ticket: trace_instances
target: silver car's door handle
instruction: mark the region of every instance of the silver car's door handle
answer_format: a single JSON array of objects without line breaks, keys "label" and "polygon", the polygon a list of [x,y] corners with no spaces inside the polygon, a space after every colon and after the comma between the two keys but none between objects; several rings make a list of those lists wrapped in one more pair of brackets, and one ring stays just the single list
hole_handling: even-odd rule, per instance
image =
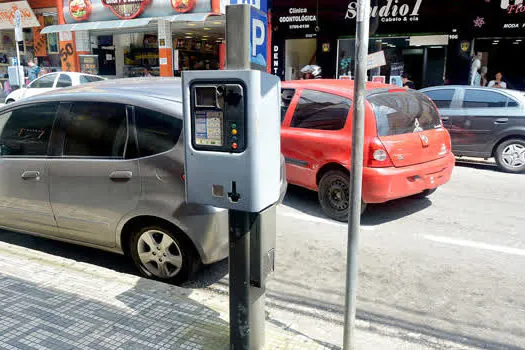
[{"label": "silver car's door handle", "polygon": [[109,176],[111,180],[118,181],[127,181],[131,179],[132,177],[132,172],[130,171],[113,171]]},{"label": "silver car's door handle", "polygon": [[510,120],[507,118],[498,118],[500,119],[495,119],[497,120],[493,123],[496,124],[504,124],[508,122]]},{"label": "silver car's door handle", "polygon": [[30,179],[34,179],[39,180],[40,178],[40,172],[38,171],[24,171],[21,176],[24,180]]}]

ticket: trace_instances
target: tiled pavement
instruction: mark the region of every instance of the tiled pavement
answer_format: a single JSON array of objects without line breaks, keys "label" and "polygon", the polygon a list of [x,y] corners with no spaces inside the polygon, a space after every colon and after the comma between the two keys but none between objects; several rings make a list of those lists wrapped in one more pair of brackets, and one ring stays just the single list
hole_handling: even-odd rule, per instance
[{"label": "tiled pavement", "polygon": [[[68,259],[6,243],[0,241],[0,349],[41,350],[55,350],[78,349],[88,350],[129,349],[228,349],[227,305],[222,298],[218,299],[201,290],[188,290]],[[326,349],[324,345],[296,332],[281,329],[271,324],[267,324],[267,349]]]},{"label": "tiled pavement", "polygon": [[215,311],[181,298],[163,298],[131,289],[117,297],[128,308],[119,308],[100,301],[55,289],[43,286],[5,275],[0,277],[0,344],[1,349],[83,349],[87,350],[118,349],[226,349],[228,338],[227,325],[225,321],[220,319]]},{"label": "tiled pavement", "polygon": [[[0,350],[67,350],[72,349],[95,350],[203,349],[218,350],[229,348],[227,288],[223,291],[218,283],[211,289],[186,289],[142,278],[92,264],[77,261],[0,240]],[[340,338],[332,339],[322,335],[325,330],[312,318],[305,323],[300,314],[291,320],[274,308],[269,308],[270,318],[266,324],[266,349],[306,350],[315,349],[340,349]],[[456,349],[468,350],[472,348],[414,334],[399,333],[396,329],[380,328],[375,324],[359,320],[356,336],[357,350],[387,350]],[[328,339],[330,344],[318,339]]]}]

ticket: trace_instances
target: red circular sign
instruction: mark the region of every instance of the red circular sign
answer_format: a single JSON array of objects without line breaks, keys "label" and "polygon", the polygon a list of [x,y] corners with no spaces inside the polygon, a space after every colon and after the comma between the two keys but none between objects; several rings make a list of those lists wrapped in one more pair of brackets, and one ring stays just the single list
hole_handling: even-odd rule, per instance
[{"label": "red circular sign", "polygon": [[77,21],[83,21],[89,19],[90,16],[92,11],[92,5],[90,0],[70,0],[69,5],[69,10],[72,17]]},{"label": "red circular sign", "polygon": [[175,11],[183,13],[193,10],[196,4],[196,0],[171,0],[171,4]]},{"label": "red circular sign", "polygon": [[110,9],[118,18],[123,19],[133,19],[137,17],[143,13],[146,8],[151,2],[151,0],[102,0],[103,5],[110,8]]}]

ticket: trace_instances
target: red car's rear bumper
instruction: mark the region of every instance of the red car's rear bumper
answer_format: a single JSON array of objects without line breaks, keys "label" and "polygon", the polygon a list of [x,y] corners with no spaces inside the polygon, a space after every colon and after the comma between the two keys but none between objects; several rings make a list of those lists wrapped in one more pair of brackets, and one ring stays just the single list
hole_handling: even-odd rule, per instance
[{"label": "red car's rear bumper", "polygon": [[363,200],[367,203],[380,203],[416,194],[428,189],[432,189],[442,185],[449,181],[455,162],[455,156],[452,153],[442,158],[433,161],[415,165],[397,168],[373,168],[365,167],[363,170]]}]

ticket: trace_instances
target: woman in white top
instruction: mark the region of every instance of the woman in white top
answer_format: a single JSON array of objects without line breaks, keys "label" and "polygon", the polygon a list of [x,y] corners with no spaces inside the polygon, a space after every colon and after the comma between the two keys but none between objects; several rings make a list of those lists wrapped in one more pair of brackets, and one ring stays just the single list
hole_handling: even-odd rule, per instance
[{"label": "woman in white top", "polygon": [[488,87],[497,88],[507,89],[507,85],[506,82],[502,81],[502,77],[503,77],[501,72],[498,72],[495,76],[495,80],[490,81],[488,85]]}]

